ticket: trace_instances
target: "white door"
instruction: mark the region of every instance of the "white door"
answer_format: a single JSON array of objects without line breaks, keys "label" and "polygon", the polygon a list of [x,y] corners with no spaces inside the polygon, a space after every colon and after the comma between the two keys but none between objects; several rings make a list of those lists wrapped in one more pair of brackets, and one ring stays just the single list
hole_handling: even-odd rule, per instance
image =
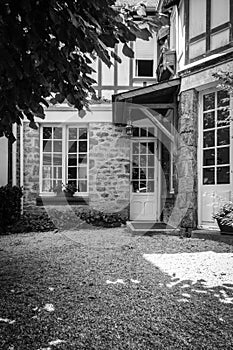
[{"label": "white door", "polygon": [[199,158],[200,162],[199,167],[200,172],[199,185],[199,226],[203,227],[214,228],[218,226],[212,216],[222,203],[231,200],[232,194],[231,167],[232,162],[231,159],[232,156],[231,151],[231,123],[229,119],[229,101],[227,93],[223,91],[210,91],[205,93],[201,96],[200,131],[200,141],[199,145],[200,149]]},{"label": "white door", "polygon": [[[139,138],[131,141],[131,189],[130,212],[130,220],[152,220],[157,221],[158,204],[157,181],[157,140],[154,138]],[[138,128],[139,132],[146,129]]]}]

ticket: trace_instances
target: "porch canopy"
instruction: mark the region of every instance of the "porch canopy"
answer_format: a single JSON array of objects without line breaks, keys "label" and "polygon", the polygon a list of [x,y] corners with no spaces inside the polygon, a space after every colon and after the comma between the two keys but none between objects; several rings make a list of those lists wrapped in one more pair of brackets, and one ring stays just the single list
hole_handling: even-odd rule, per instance
[{"label": "porch canopy", "polygon": [[174,138],[176,133],[177,121],[177,95],[179,91],[180,83],[180,79],[176,78],[165,82],[162,82],[113,95],[113,122],[116,124],[121,124],[125,125],[129,122],[133,124],[142,119],[149,119],[152,124],[159,130],[161,134],[170,140],[170,142],[174,142]]}]

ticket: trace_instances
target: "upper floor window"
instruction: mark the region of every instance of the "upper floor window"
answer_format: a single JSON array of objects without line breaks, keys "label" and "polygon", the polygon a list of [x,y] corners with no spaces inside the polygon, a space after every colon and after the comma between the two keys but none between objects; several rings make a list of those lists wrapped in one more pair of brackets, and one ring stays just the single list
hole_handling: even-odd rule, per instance
[{"label": "upper floor window", "polygon": [[152,40],[146,41],[139,39],[135,42],[135,49],[134,47],[135,55],[135,77],[154,77],[156,68],[155,61],[155,50],[156,46],[155,43],[155,39],[154,37],[150,39]]},{"label": "upper floor window", "polygon": [[233,6],[232,1],[228,0],[187,0],[185,2],[186,10],[185,8],[186,20],[186,35],[187,39],[186,52],[186,62],[188,63],[212,53],[216,52],[229,44],[232,39],[232,31],[231,27]]}]

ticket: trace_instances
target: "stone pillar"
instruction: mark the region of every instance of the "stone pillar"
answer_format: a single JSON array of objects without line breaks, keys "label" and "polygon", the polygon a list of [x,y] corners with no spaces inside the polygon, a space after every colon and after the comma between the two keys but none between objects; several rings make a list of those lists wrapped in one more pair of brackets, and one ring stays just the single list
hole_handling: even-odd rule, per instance
[{"label": "stone pillar", "polygon": [[125,132],[125,127],[117,126],[110,123],[91,123],[89,126],[90,143],[89,150],[89,204],[92,208],[109,212],[118,212],[124,210],[128,211],[130,196],[130,164],[130,141]]},{"label": "stone pillar", "polygon": [[24,169],[24,207],[25,211],[35,208],[36,204],[36,198],[39,193],[39,168],[40,156],[39,139],[40,141],[39,134],[39,129],[35,130],[29,127],[29,123],[25,122],[27,123],[23,123],[24,130],[23,134],[24,140],[24,165],[23,163]]},{"label": "stone pillar", "polygon": [[177,194],[175,206],[182,215],[181,226],[187,229],[197,227],[197,154],[198,132],[198,92],[194,89],[181,92],[180,99],[179,110],[178,131],[179,135],[177,159],[176,165],[178,181],[177,184]]}]

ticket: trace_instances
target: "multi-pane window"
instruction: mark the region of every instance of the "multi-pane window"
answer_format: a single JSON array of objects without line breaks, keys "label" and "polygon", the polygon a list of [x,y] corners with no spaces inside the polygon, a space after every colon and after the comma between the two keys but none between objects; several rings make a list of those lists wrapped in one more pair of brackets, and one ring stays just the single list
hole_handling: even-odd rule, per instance
[{"label": "multi-pane window", "polygon": [[88,131],[86,127],[77,127],[71,126],[67,127],[53,126],[42,126],[42,137],[41,171],[41,192],[44,193],[53,192],[55,187],[62,184],[72,184],[77,188],[77,192],[83,193],[87,193],[88,189],[88,181],[87,177],[88,167]]},{"label": "multi-pane window", "polygon": [[203,169],[203,185],[228,184],[230,183],[230,128],[229,105],[229,97],[227,93],[222,91],[208,93],[203,96],[203,112],[202,116],[203,132],[202,140],[203,146],[203,161],[202,165]]},{"label": "multi-pane window", "polygon": [[185,2],[187,18],[188,23],[186,26],[187,30],[186,35],[188,39],[186,50],[186,61],[193,60],[200,58],[207,53],[221,48],[228,45],[232,39],[231,18],[230,14],[232,5],[231,0],[190,0]]}]

